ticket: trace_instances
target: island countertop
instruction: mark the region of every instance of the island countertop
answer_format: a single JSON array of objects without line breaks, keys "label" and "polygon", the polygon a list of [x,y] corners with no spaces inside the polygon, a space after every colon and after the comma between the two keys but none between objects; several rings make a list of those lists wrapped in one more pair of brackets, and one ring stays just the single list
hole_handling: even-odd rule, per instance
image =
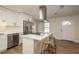
[{"label": "island countertop", "polygon": [[40,35],[36,34],[31,34],[23,35],[23,53],[26,54],[37,54],[41,53],[41,48],[42,40],[45,40],[52,36],[52,33],[48,33],[44,34],[46,33],[41,33]]},{"label": "island countertop", "polygon": [[31,34],[23,35],[23,38],[29,38],[35,40],[41,40],[53,34],[51,33],[47,33],[49,34],[43,34],[39,35],[35,34]]}]

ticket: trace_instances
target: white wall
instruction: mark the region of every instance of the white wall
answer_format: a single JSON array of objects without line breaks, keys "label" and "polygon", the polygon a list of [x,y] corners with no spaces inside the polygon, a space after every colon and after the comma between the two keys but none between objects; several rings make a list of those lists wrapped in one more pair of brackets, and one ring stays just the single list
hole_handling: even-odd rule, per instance
[{"label": "white wall", "polygon": [[[70,16],[65,16],[57,17],[53,17],[49,19],[48,19],[50,23],[50,32],[52,32],[54,37],[57,39],[58,39],[62,40],[63,38],[63,34],[61,30],[62,30],[62,23],[64,20],[69,21],[72,23],[71,34],[70,35],[72,36],[70,40],[72,41],[79,42],[79,15],[74,15]],[[39,22],[38,22],[37,26],[38,30],[38,32],[43,32],[44,30],[43,31],[44,27],[43,29],[43,23]]]},{"label": "white wall", "polygon": [[[22,34],[23,30],[23,20],[26,20],[27,22],[28,18],[31,22],[32,21],[32,17],[29,15],[27,15],[23,13],[18,13],[7,9],[2,7],[0,7],[0,19],[1,21],[5,21],[7,24],[8,25],[3,28],[2,29],[3,25],[2,27],[0,26],[0,33],[1,32],[8,31],[12,31],[21,32]],[[16,27],[15,24],[14,23],[16,23]],[[0,24],[1,26],[3,24]]]},{"label": "white wall", "polygon": [[52,32],[55,38],[60,39],[64,38],[61,36],[63,35],[61,31],[62,27],[62,24],[63,20],[66,20],[71,22],[72,24],[72,30],[71,28],[72,32],[71,36],[72,34],[72,39],[69,39],[72,41],[79,42],[79,15],[75,15],[71,16],[67,16],[57,17],[51,17],[53,18],[49,19],[50,25],[50,32]]},{"label": "white wall", "polygon": [[61,21],[60,20],[62,19],[55,18],[51,18],[53,19],[49,19],[50,25],[50,32],[52,32],[54,37],[59,38],[57,39],[61,39],[61,35],[59,34],[61,34],[60,29],[61,31]]},{"label": "white wall", "polygon": [[[4,19],[8,26],[9,25],[13,25],[14,22],[17,22],[18,17],[17,16],[18,14],[14,12],[8,10],[4,8],[0,7],[0,20],[3,21]],[[0,29],[0,31],[5,31],[6,29],[7,28],[4,29],[3,27],[3,30],[1,26]],[[0,24],[0,25],[4,25],[2,24]]]},{"label": "white wall", "polygon": [[39,21],[37,21],[37,32],[41,32],[39,33],[44,32],[44,23]]}]

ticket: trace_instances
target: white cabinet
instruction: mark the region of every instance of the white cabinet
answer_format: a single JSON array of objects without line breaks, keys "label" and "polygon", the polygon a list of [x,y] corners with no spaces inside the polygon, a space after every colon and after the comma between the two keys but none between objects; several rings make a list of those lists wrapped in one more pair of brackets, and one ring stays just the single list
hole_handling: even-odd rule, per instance
[{"label": "white cabinet", "polygon": [[7,49],[7,36],[5,35],[0,35],[0,52],[1,52]]},{"label": "white cabinet", "polygon": [[24,38],[23,36],[23,54],[34,54],[34,40],[29,38]]}]

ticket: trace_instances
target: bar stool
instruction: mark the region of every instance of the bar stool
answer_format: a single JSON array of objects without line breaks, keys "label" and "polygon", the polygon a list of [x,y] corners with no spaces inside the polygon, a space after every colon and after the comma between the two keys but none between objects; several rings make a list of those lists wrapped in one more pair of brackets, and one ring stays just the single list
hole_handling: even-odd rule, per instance
[{"label": "bar stool", "polygon": [[55,38],[49,37],[49,38],[43,41],[42,44],[41,53],[47,53],[45,52],[52,53],[56,53],[56,43],[55,45],[56,41],[55,43]]}]

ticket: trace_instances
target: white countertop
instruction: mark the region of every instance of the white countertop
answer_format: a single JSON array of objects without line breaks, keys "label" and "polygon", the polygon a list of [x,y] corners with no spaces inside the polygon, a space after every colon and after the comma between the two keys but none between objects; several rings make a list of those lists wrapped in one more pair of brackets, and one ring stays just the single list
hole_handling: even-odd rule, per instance
[{"label": "white countertop", "polygon": [[0,35],[11,34],[16,33],[20,33],[18,32],[14,32],[10,31],[12,32],[9,31],[7,32],[0,32]]},{"label": "white countertop", "polygon": [[41,40],[47,37],[53,33],[48,33],[50,34],[40,34],[42,35],[31,34],[23,35],[23,38],[29,38],[35,40]]}]

